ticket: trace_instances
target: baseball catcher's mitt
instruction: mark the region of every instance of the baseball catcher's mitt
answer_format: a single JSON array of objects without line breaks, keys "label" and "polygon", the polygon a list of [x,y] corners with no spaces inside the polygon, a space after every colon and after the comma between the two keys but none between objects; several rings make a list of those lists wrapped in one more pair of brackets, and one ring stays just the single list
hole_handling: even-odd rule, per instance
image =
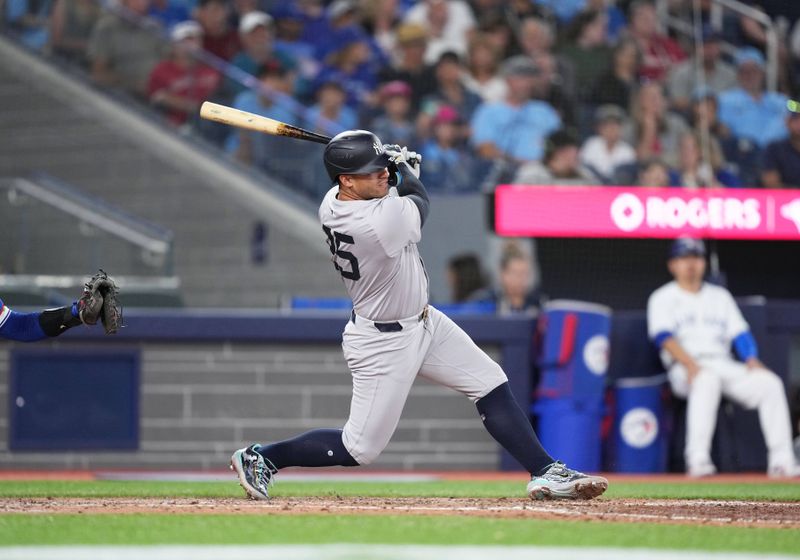
[{"label": "baseball catcher's mitt", "polygon": [[88,325],[95,325],[100,319],[107,335],[116,333],[122,324],[122,312],[117,298],[118,290],[112,279],[101,269],[86,283],[78,304],[79,316],[82,322]]}]

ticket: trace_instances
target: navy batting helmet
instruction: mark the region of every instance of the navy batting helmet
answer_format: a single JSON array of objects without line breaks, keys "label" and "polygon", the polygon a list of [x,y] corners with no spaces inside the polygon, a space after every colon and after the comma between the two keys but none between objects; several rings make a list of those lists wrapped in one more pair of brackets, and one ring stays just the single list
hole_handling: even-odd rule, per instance
[{"label": "navy batting helmet", "polygon": [[340,174],[365,174],[380,171],[389,166],[389,156],[385,153],[383,145],[378,137],[369,131],[361,130],[349,130],[334,136],[327,145],[324,152],[324,163],[327,171],[332,181],[336,182]]}]

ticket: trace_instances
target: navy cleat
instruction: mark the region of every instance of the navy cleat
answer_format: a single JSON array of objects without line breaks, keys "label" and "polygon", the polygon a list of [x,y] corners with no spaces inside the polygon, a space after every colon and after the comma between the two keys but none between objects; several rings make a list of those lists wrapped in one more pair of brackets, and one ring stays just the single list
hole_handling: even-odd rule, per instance
[{"label": "navy cleat", "polygon": [[256,443],[248,447],[235,451],[231,457],[230,468],[237,473],[240,484],[250,498],[256,500],[269,500],[268,488],[274,482],[274,476],[278,470],[268,461],[255,451]]},{"label": "navy cleat", "polygon": [[587,475],[578,471],[570,469],[562,462],[557,461],[550,465],[545,473],[539,476],[533,476],[527,487],[528,496],[534,500],[563,499],[592,499],[604,493],[608,486],[608,480],[602,477]]}]

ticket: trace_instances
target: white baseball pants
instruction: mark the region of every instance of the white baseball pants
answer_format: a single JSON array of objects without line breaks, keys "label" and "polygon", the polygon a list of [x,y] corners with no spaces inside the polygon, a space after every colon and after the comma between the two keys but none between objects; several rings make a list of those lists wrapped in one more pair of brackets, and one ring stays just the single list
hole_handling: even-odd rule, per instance
[{"label": "white baseball pants", "polygon": [[387,445],[397,426],[411,386],[418,375],[438,384],[451,388],[465,395],[474,402],[508,380],[501,367],[485,354],[449,317],[429,305],[427,318],[420,320],[416,317],[400,320],[403,330],[395,332],[381,332],[369,320],[356,316],[355,322],[349,321],[344,331],[342,345],[345,358],[352,375],[353,391],[349,418],[343,429],[343,442],[346,449],[360,465],[368,464],[375,460]]},{"label": "white baseball pants", "polygon": [[687,398],[686,437],[685,458],[688,467],[711,463],[710,452],[721,395],[748,409],[757,409],[762,432],[767,446],[769,469],[791,467],[795,461],[792,447],[790,418],[785,390],[782,381],[774,372],[764,369],[750,370],[744,363],[721,357],[699,361],[701,371],[689,385],[685,368],[677,363],[667,372],[673,391],[678,397]]}]

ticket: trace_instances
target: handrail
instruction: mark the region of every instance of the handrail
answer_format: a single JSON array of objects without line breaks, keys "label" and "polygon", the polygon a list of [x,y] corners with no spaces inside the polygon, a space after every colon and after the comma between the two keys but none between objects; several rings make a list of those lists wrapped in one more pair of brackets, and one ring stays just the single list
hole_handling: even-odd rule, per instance
[{"label": "handrail", "polygon": [[778,84],[778,59],[779,39],[777,29],[771,17],[764,12],[737,0],[713,0],[711,7],[711,25],[717,31],[721,31],[723,22],[722,13],[723,8],[746,16],[765,26],[766,30],[767,56],[767,69],[766,74],[767,88],[771,91],[776,91]]},{"label": "handrail", "polygon": [[[7,289],[31,288],[48,289],[69,289],[81,286],[86,282],[86,276],[66,275],[22,274],[0,274],[0,286]],[[151,277],[120,275],[114,274],[114,281],[120,288],[139,291],[171,291],[178,290],[181,285],[180,277],[174,276],[165,276]]]},{"label": "handrail", "polygon": [[[777,91],[778,83],[778,58],[779,38],[776,26],[769,15],[737,0],[712,0],[710,19],[712,28],[716,31],[721,31],[723,24],[723,10],[726,9],[752,19],[765,26],[766,30],[767,53],[766,86],[769,91]],[[681,33],[692,36],[694,32],[691,23],[669,15],[669,0],[657,0],[656,6],[660,21],[666,22],[669,27]]]},{"label": "handrail", "polygon": [[160,255],[168,255],[172,247],[172,232],[154,225],[145,223],[132,217],[128,214],[81,192],[54,178],[41,175],[35,178],[15,178],[0,180],[0,188],[20,191],[31,197],[71,215],[106,232],[152,253]]}]

